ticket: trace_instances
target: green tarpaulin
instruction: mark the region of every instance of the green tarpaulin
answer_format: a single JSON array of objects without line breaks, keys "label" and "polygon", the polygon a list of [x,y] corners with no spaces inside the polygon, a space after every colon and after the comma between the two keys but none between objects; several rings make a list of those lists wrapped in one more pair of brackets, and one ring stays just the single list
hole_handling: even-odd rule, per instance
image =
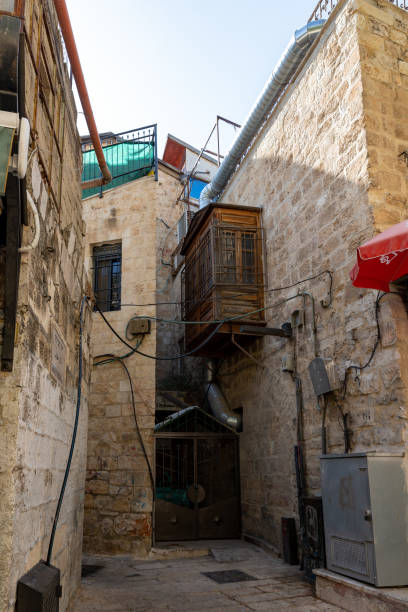
[{"label": "green tarpaulin", "polygon": [[[108,167],[112,175],[113,179],[110,183],[102,187],[103,191],[113,188],[147,175],[154,170],[154,142],[121,142],[110,146],[102,147]],[[83,162],[82,181],[86,181],[101,177],[96,155],[94,150],[83,151]],[[100,193],[100,187],[83,190],[81,198],[85,198]]]}]

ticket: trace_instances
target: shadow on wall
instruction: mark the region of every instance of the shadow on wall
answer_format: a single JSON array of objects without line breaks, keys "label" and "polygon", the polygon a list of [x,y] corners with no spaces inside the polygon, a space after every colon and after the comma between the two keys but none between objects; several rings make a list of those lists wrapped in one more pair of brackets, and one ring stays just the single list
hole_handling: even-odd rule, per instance
[{"label": "shadow on wall", "polygon": [[[353,287],[348,274],[355,262],[357,247],[375,234],[373,212],[368,200],[366,158],[359,132],[356,136],[351,161],[349,152],[342,152],[340,141],[337,154],[344,157],[342,174],[347,171],[350,180],[295,162],[291,156],[286,159],[275,157],[247,159],[235,175],[223,198],[223,202],[262,207],[267,270],[266,317],[269,326],[278,327],[290,319],[295,310],[305,310],[305,323],[294,329],[294,339],[266,337],[255,340],[250,349],[253,356],[265,366],[260,367],[237,351],[223,360],[220,369],[220,381],[232,408],[244,405],[244,430],[240,439],[243,530],[280,548],[280,518],[297,514],[296,476],[293,455],[297,427],[295,385],[291,375],[282,371],[282,357],[295,354],[298,374],[302,382],[304,402],[303,422],[308,494],[318,494],[320,487],[321,417],[308,373],[308,366],[314,355],[311,296],[299,296],[274,309],[270,306],[307,290],[313,296],[316,308],[317,354],[334,359],[340,380],[344,379],[346,367],[351,363],[361,365],[367,361],[376,339],[375,300],[377,292]],[[353,432],[352,451],[380,448],[402,449],[405,426],[400,407],[406,405],[397,349],[407,348],[408,328],[406,312],[399,296],[389,295],[381,303],[382,341],[370,366],[357,376],[350,376],[346,396],[339,392],[330,398],[327,416],[327,436],[328,452],[344,452],[344,436],[341,412],[349,413]],[[329,277],[326,273],[310,281],[300,282],[325,270],[333,271],[333,293],[331,306],[325,309],[320,302],[328,298]],[[299,282],[291,289],[273,290]],[[403,200],[399,220],[406,214]]]}]

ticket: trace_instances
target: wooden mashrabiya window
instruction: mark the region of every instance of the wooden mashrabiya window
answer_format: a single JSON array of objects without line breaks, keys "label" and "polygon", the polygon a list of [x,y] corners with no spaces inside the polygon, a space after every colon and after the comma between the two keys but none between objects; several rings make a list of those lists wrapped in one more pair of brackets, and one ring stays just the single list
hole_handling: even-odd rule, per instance
[{"label": "wooden mashrabiya window", "polygon": [[187,351],[195,348],[213,332],[216,326],[212,321],[226,321],[211,340],[197,354],[207,356],[221,354],[223,345],[230,344],[231,333],[239,334],[241,325],[264,325],[264,290],[263,239],[261,223],[261,212],[259,208],[224,204],[211,204],[195,214],[181,252],[185,257],[183,291],[184,320],[202,322],[202,325],[186,325],[185,336]]}]

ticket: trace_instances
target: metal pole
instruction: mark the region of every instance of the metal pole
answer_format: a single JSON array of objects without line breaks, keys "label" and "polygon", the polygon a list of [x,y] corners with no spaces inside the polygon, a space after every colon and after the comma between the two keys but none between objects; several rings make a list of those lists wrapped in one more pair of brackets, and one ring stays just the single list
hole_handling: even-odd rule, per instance
[{"label": "metal pole", "polygon": [[157,145],[157,124],[155,124],[154,127],[154,154],[155,174],[155,181],[158,181],[158,164]]},{"label": "metal pole", "polygon": [[217,135],[217,152],[218,164],[218,168],[220,165],[220,150],[219,131],[219,116],[217,115],[216,127]]}]

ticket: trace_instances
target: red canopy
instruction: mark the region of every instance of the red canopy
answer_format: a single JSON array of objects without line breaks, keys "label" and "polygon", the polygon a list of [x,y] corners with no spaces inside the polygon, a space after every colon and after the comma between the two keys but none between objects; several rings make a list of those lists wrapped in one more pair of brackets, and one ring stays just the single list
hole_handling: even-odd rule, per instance
[{"label": "red canopy", "polygon": [[381,233],[371,240],[361,246],[357,250],[357,262],[349,274],[354,286],[359,287],[378,289],[386,292],[390,291],[389,283],[395,281],[408,273],[408,221],[404,221],[395,225]]}]

